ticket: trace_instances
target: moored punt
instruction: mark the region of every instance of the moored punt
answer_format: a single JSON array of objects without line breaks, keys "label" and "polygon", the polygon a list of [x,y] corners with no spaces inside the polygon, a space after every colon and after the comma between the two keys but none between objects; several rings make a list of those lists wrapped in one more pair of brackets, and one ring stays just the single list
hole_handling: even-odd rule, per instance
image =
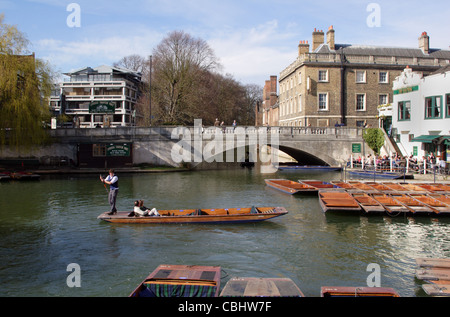
[{"label": "moored punt", "polygon": [[356,200],[364,211],[369,214],[376,213],[382,213],[386,211],[386,209],[377,201],[374,198],[369,195],[365,193],[351,193],[352,197]]},{"label": "moored punt", "polygon": [[325,191],[319,191],[319,203],[324,213],[325,212],[346,212],[348,211],[357,212],[361,211],[361,208],[357,201],[347,192]]},{"label": "moored punt", "polygon": [[370,193],[379,193],[379,191],[372,187],[362,182],[356,181],[349,181],[348,183],[355,188],[356,188],[363,192]]},{"label": "moored punt", "polygon": [[450,281],[447,282],[449,283],[443,284],[426,284],[422,285],[423,290],[429,295],[432,296],[446,296],[446,297],[450,296]]},{"label": "moored punt", "polygon": [[304,184],[297,182],[289,180],[281,179],[265,179],[265,181],[266,185],[270,187],[281,191],[290,194],[298,194],[313,193],[317,193],[318,189],[309,185]]},{"label": "moored punt", "polygon": [[428,194],[428,196],[433,198],[445,204],[450,208],[450,196],[441,194]]},{"label": "moored punt", "polygon": [[374,193],[370,195],[384,207],[388,214],[394,215],[395,214],[396,215],[400,213],[407,213],[411,211],[405,206],[398,201],[394,199],[390,196],[386,194],[380,193]]},{"label": "moored punt", "polygon": [[321,297],[400,297],[398,293],[394,289],[390,288],[378,287],[330,287],[321,287]]},{"label": "moored punt", "polygon": [[344,189],[349,192],[352,191],[359,191],[358,189],[354,187],[350,184],[346,182],[340,181],[331,181],[330,183]]},{"label": "moored punt", "polygon": [[280,170],[293,170],[304,171],[319,172],[340,171],[342,170],[342,168],[337,166],[333,166],[307,165],[303,165],[289,164],[283,163],[285,164],[280,164],[278,168]]},{"label": "moored punt", "polygon": [[277,278],[233,277],[227,282],[220,295],[222,297],[304,297],[303,293],[291,279],[287,278]]},{"label": "moored punt", "polygon": [[450,213],[450,206],[434,198],[434,197],[422,194],[409,194],[411,197],[419,201],[424,204],[438,214]]},{"label": "moored punt", "polygon": [[408,173],[408,174],[397,172],[378,171],[360,170],[350,170],[347,172],[351,175],[361,178],[383,179],[398,179],[402,178],[409,179],[413,179],[414,177],[412,174]]},{"label": "moored punt", "polygon": [[415,215],[418,214],[432,214],[437,212],[425,204],[419,201],[408,195],[404,194],[391,194],[391,196],[409,209],[409,211]]},{"label": "moored punt", "polygon": [[336,185],[329,182],[322,181],[318,180],[299,180],[299,183],[308,185],[313,187],[317,189],[317,190],[326,189],[340,190],[343,191],[344,189]]},{"label": "moored punt", "polygon": [[410,190],[406,188],[399,184],[390,182],[383,182],[382,184],[389,188],[391,188],[391,190],[396,192],[399,193],[406,193],[410,191]]},{"label": "moored punt", "polygon": [[221,268],[217,266],[160,265],[143,281],[139,285],[128,297],[217,297],[220,289]]},{"label": "moored punt", "polygon": [[431,267],[422,267],[418,269],[417,268],[415,274],[417,279],[426,281],[427,282],[437,284],[450,284],[450,270],[449,268]]},{"label": "moored punt", "polygon": [[9,174],[6,174],[0,173],[0,181],[7,181],[11,180],[11,178]]},{"label": "moored punt", "polygon": [[446,188],[440,185],[442,184],[430,183],[421,183],[419,184],[415,184],[418,186],[425,189],[430,192],[433,193],[438,193],[443,194],[447,193]]},{"label": "moored punt", "polygon": [[394,193],[397,191],[387,186],[382,183],[370,182],[369,182],[364,183],[371,187],[375,189],[380,192],[385,193]]},{"label": "moored punt", "polygon": [[429,193],[427,190],[419,186],[413,184],[407,183],[401,183],[401,186],[408,190],[410,193],[425,194]]},{"label": "moored punt", "polygon": [[419,267],[428,268],[445,268],[450,269],[450,259],[442,258],[418,258],[416,259],[416,263]]},{"label": "moored punt", "polygon": [[176,210],[157,210],[161,216],[147,216],[141,217],[129,216],[130,211],[120,211],[110,216],[107,211],[98,216],[98,219],[114,223],[153,224],[168,224],[191,223],[206,223],[210,224],[219,223],[231,223],[258,222],[284,215],[289,212],[283,207],[252,207],[250,208],[238,208],[216,209],[198,209]]}]

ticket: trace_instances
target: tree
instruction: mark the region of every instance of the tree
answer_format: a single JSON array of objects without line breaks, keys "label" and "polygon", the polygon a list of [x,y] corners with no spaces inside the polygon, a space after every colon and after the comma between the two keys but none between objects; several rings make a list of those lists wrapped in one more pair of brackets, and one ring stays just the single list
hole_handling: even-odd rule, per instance
[{"label": "tree", "polygon": [[29,43],[25,36],[14,26],[3,23],[4,15],[0,13],[0,146],[8,144],[17,148],[26,148],[32,145],[41,145],[46,139],[47,134],[44,128],[43,121],[48,121],[50,117],[48,98],[50,96],[53,74],[49,65],[45,62],[35,58],[27,49]]},{"label": "tree", "polygon": [[384,135],[380,128],[369,128],[368,129],[364,129],[363,136],[364,141],[367,143],[370,148],[374,151],[376,155],[379,155],[381,147],[384,145]]},{"label": "tree", "polygon": [[153,70],[154,80],[152,78],[152,95],[154,96],[162,121],[166,123],[177,124],[185,124],[189,123],[190,116],[185,116],[189,111],[191,105],[186,102],[194,92],[193,88],[195,83],[205,71],[212,71],[218,68],[219,65],[213,51],[205,41],[199,38],[195,38],[182,31],[173,31],[153,50],[154,72]]}]

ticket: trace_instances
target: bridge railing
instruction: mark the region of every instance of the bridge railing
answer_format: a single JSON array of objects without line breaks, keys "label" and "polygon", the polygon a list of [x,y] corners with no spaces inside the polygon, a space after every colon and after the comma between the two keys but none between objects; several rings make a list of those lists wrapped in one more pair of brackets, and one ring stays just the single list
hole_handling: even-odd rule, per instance
[{"label": "bridge railing", "polygon": [[[255,133],[259,133],[265,130],[271,134],[276,133],[287,136],[306,135],[330,135],[346,137],[362,137],[363,128],[335,127],[297,127],[275,126],[270,127],[258,126],[241,126],[235,127],[231,126],[217,127],[202,127],[200,132],[192,126],[182,127],[188,128],[191,134],[197,133],[208,134],[219,132],[228,134],[231,133],[240,133],[245,132],[246,134]],[[101,138],[132,138],[136,136],[152,136],[160,135],[170,138],[174,129],[180,128],[177,126],[159,126],[155,127],[125,127],[103,128],[66,128],[50,130],[50,136],[57,138],[71,137],[74,138],[90,138],[94,137]]]}]

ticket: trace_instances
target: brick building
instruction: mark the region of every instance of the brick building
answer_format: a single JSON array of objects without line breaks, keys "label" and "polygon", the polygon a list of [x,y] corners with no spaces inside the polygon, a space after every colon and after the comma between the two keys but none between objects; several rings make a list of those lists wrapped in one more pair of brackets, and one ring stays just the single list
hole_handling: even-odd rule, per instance
[{"label": "brick building", "polygon": [[326,34],[321,30],[315,29],[312,35],[312,49],[307,41],[300,41],[297,59],[280,73],[279,84],[279,126],[333,126],[337,123],[351,127],[367,125],[377,127],[378,105],[391,103],[393,99],[392,83],[407,66],[426,75],[450,63],[450,50],[430,49],[429,44],[429,36],[425,32],[419,37],[419,48],[401,48],[347,44],[335,44],[335,31],[331,25]]},{"label": "brick building", "polygon": [[267,126],[279,126],[279,109],[278,105],[277,84],[277,76],[270,76],[270,80],[266,80],[263,91],[262,112],[262,125]]}]

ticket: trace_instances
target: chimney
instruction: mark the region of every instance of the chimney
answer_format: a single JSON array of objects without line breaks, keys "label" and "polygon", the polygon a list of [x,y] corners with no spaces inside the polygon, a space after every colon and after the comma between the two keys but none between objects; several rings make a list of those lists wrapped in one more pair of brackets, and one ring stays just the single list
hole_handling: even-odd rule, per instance
[{"label": "chimney", "polygon": [[335,32],[333,28],[333,25],[331,25],[328,30],[327,33],[327,43],[330,49],[331,50],[335,50]]},{"label": "chimney", "polygon": [[301,56],[301,55],[309,53],[309,46],[308,41],[303,41],[305,40],[301,41],[300,42],[300,43],[298,47],[299,56]]},{"label": "chimney", "polygon": [[429,54],[429,37],[427,34],[427,32],[423,32],[419,38],[419,47],[424,53],[425,54]]},{"label": "chimney", "polygon": [[312,50],[315,51],[320,45],[324,43],[324,33],[321,29],[320,31],[315,28],[313,34],[312,32],[313,45]]}]

